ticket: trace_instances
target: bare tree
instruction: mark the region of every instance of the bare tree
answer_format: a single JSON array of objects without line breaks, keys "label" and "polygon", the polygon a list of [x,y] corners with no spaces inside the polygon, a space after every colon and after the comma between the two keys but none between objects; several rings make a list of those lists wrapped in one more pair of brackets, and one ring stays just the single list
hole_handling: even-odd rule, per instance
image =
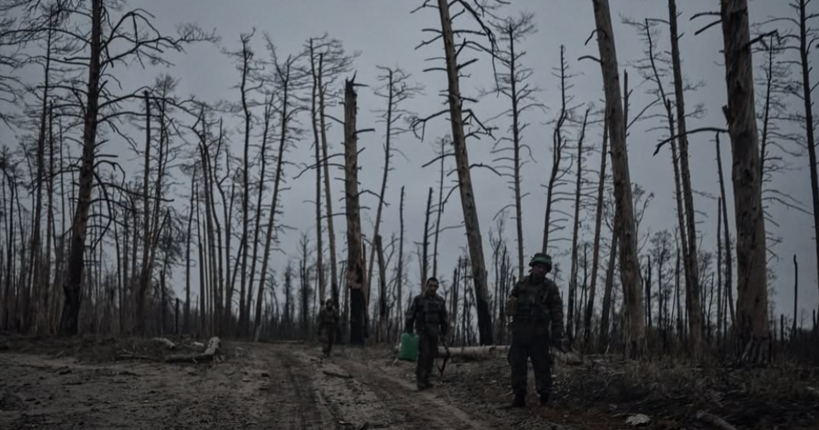
[{"label": "bare tree", "polygon": [[397,313],[398,317],[397,326],[403,329],[403,294],[404,272],[404,256],[403,252],[404,248],[404,205],[405,187],[401,186],[401,191],[399,209],[400,237],[399,235],[399,253],[397,263],[396,277],[397,289],[397,305],[398,311]]},{"label": "bare tree", "polygon": [[[390,163],[393,153],[392,140],[408,130],[399,126],[397,122],[407,119],[403,116],[411,114],[402,107],[403,103],[420,93],[422,86],[408,82],[411,76],[399,68],[393,68],[377,66],[382,73],[377,79],[384,84],[375,90],[375,95],[387,100],[387,108],[379,111],[380,119],[385,124],[384,159],[384,165],[380,189],[378,196],[373,238],[379,237],[381,220],[385,201],[388,175],[391,168]],[[371,246],[367,279],[367,285],[371,285],[373,271],[375,264],[380,264],[375,255],[377,246]]]},{"label": "bare tree", "polygon": [[577,145],[577,155],[575,160],[576,166],[576,178],[573,225],[569,287],[569,293],[567,319],[567,336],[572,343],[575,338],[575,311],[578,269],[578,237],[580,225],[581,192],[582,188],[583,161],[585,156],[583,144],[585,137],[587,123],[588,121],[589,109],[587,109],[583,119],[583,123]]},{"label": "bare tree", "polygon": [[348,257],[347,268],[347,286],[350,290],[350,343],[360,345],[364,344],[366,322],[365,321],[367,295],[364,272],[363,251],[358,183],[358,151],[357,144],[359,131],[356,124],[357,100],[355,77],[345,80],[345,118],[344,122],[345,142],[345,196],[346,204]]},{"label": "bare tree", "polygon": [[[263,292],[268,274],[268,267],[272,242],[277,226],[275,222],[277,213],[279,213],[280,200],[284,178],[284,158],[288,148],[294,144],[294,140],[301,135],[302,131],[297,125],[295,119],[299,112],[305,109],[304,101],[298,97],[298,91],[305,87],[308,75],[306,71],[297,66],[300,56],[289,56],[283,61],[277,56],[275,48],[269,37],[267,37],[267,48],[271,56],[274,67],[274,71],[272,79],[279,93],[278,100],[278,106],[274,108],[279,118],[279,127],[278,146],[274,154],[275,166],[273,181],[273,186],[266,230],[266,234],[256,304],[256,313],[254,325],[254,332],[258,333],[261,317]],[[262,176],[260,180],[266,180]],[[264,153],[260,156],[264,158]]]},{"label": "bare tree", "polygon": [[[345,52],[342,42],[326,35],[309,39],[306,48],[311,62],[310,67],[314,92],[313,97],[315,105],[311,105],[311,122],[315,141],[321,143],[321,165],[315,167],[323,169],[324,190],[327,218],[327,231],[329,242],[330,265],[333,300],[339,304],[338,287],[339,273],[337,269],[337,259],[334,222],[333,202],[330,181],[330,157],[343,156],[343,153],[330,155],[327,134],[328,127],[327,120],[327,108],[333,106],[334,100],[343,101],[344,97],[344,88],[334,91],[330,90],[339,78],[350,71],[354,60],[361,54],[357,51],[349,55]],[[324,298],[324,288],[320,282],[321,294]],[[340,164],[333,164],[338,168],[343,169]]]},{"label": "bare tree", "polygon": [[565,46],[561,44],[560,53],[560,64],[555,75],[559,80],[559,87],[561,96],[560,111],[554,125],[551,170],[547,184],[547,194],[542,247],[542,252],[547,253],[551,234],[565,228],[561,223],[566,221],[568,216],[561,212],[566,218],[553,219],[553,213],[559,212],[553,206],[560,201],[568,200],[570,195],[558,192],[557,188],[567,184],[567,177],[571,171],[571,155],[565,151],[569,140],[565,135],[565,128],[573,113],[573,108],[569,105],[574,99],[568,93],[572,86],[568,81],[573,75],[569,74],[568,64],[565,58]]},{"label": "bare tree", "polygon": [[766,247],[764,219],[761,200],[761,183],[758,136],[756,126],[748,0],[722,0],[720,12],[724,43],[724,54],[727,84],[728,105],[723,109],[728,122],[732,145],[734,194],[737,237],[737,320],[738,324],[737,331],[745,346],[742,356],[744,360],[756,361],[764,357],[765,351],[764,347],[769,334]]},{"label": "bare tree", "polygon": [[[496,50],[495,36],[483,20],[480,14],[491,13],[491,6],[485,3],[466,0],[457,0],[451,5],[445,0],[438,0],[435,6],[431,0],[426,0],[418,9],[431,8],[438,11],[441,29],[431,30],[437,35],[423,43],[418,47],[429,45],[439,40],[443,42],[445,67],[434,67],[427,71],[445,71],[448,80],[447,91],[448,109],[414,121],[413,129],[422,128],[429,121],[442,115],[449,114],[458,175],[460,193],[474,284],[481,344],[492,344],[493,340],[487,274],[476,203],[474,197],[466,140],[489,132],[470,109],[465,109],[462,104],[467,99],[461,94],[460,83],[461,71],[478,60],[474,59],[459,63],[459,55],[466,46],[493,54]],[[481,30],[453,30],[453,20],[468,13],[479,26]],[[465,40],[457,49],[455,43],[455,31],[459,34],[469,33],[481,35],[490,41],[491,48],[487,48],[472,40]],[[477,122],[478,128],[467,133],[466,126]],[[451,6],[461,6],[462,11],[451,14]]]},{"label": "bare tree", "polygon": [[[808,152],[808,168],[810,177],[812,204],[812,213],[814,224],[816,260],[819,266],[819,176],[817,164],[815,133],[817,121],[814,117],[812,100],[816,85],[811,83],[811,54],[819,33],[812,25],[819,16],[816,12],[811,12],[808,7],[812,0],[793,0],[788,4],[796,16],[771,19],[768,23],[783,23],[792,27],[781,38],[784,44],[782,51],[795,51],[798,55],[798,61],[787,61],[787,65],[793,64],[799,66],[798,79],[785,85],[788,93],[803,103],[803,110],[801,114],[790,115],[790,119],[795,123],[800,124],[804,130],[804,135],[793,138]],[[763,144],[767,141],[763,135]]]},{"label": "bare tree", "polygon": [[634,209],[626,143],[626,127],[620,93],[619,77],[614,37],[608,0],[593,0],[597,37],[607,105],[610,106],[608,123],[610,128],[612,166],[616,204],[616,215],[621,252],[619,261],[621,277],[624,290],[628,292],[624,298],[624,307],[628,313],[628,336],[627,351],[634,355],[641,355],[645,345],[645,333],[644,310],[642,304],[642,290],[637,252],[636,223],[634,217]]},{"label": "bare tree", "polygon": [[[512,166],[506,166],[512,170],[510,187],[514,193],[514,201],[517,238],[518,278],[522,278],[524,273],[524,243],[522,213],[522,200],[526,195],[521,193],[521,184],[522,180],[521,169],[525,162],[521,158],[521,151],[526,149],[531,151],[528,145],[523,142],[523,131],[530,125],[521,118],[527,111],[544,106],[537,103],[534,96],[539,90],[529,82],[534,71],[521,63],[527,52],[519,47],[523,41],[537,31],[533,21],[534,15],[530,13],[522,13],[517,17],[510,17],[492,24],[494,32],[499,35],[499,48],[496,53],[496,58],[503,68],[496,71],[496,85],[492,92],[505,97],[511,102],[511,107],[500,114],[511,118],[510,130],[511,136],[500,137],[493,149],[493,153],[498,155],[496,162],[511,162]],[[510,143],[511,147],[497,148],[501,142]],[[505,154],[512,151],[512,158]]]},{"label": "bare tree", "polygon": [[[694,305],[700,301],[699,279],[696,255],[696,229],[692,227],[694,220],[693,208],[689,208],[687,204],[691,190],[688,170],[687,139],[684,135],[684,113],[681,119],[679,110],[683,102],[682,98],[683,84],[679,83],[679,93],[674,93],[677,101],[673,102],[665,90],[664,79],[673,70],[675,92],[678,86],[679,60],[676,31],[676,6],[670,3],[669,8],[673,13],[671,24],[672,52],[671,59],[663,55],[657,47],[659,32],[657,27],[662,20],[646,19],[642,22],[626,22],[638,29],[646,44],[645,59],[636,65],[644,79],[656,86],[648,92],[656,97],[655,101],[664,111],[659,116],[665,120],[670,142],[674,177],[677,218],[683,255],[686,291],[686,308],[689,313],[688,319],[691,336],[691,350],[696,357],[701,350],[702,318]],[[683,126],[678,135],[675,130],[675,124]],[[673,107],[676,103],[679,115],[675,118]],[[686,146],[685,157],[682,150],[682,145]]]},{"label": "bare tree", "polygon": [[[240,243],[241,264],[238,333],[244,335],[249,319],[249,304],[251,298],[247,288],[247,267],[249,243],[250,217],[250,179],[251,159],[250,152],[252,127],[255,119],[252,110],[258,103],[253,98],[253,94],[263,85],[256,77],[259,66],[254,59],[255,53],[251,46],[251,41],[255,33],[255,29],[250,33],[244,33],[240,35],[241,49],[229,53],[230,58],[235,58],[237,62],[237,68],[240,73],[240,80],[237,86],[240,94],[240,101],[243,124],[243,155],[241,204],[242,218],[242,229]],[[226,307],[229,316],[232,305],[232,288],[228,292]]]},{"label": "bare tree", "polygon": [[603,217],[604,199],[604,194],[606,182],[606,162],[608,158],[608,138],[609,134],[608,119],[609,115],[606,108],[604,115],[604,126],[601,152],[600,153],[601,164],[598,176],[596,203],[595,228],[594,232],[591,282],[586,310],[584,326],[585,327],[584,338],[584,344],[586,348],[590,348],[590,338],[592,327],[591,323],[594,307],[598,275],[600,252],[601,226]]},{"label": "bare tree", "polygon": [[[680,169],[686,220],[686,224],[690,265],[686,297],[691,297],[691,302],[696,304],[701,295],[700,286],[701,280],[696,262],[698,237],[696,229],[689,163],[687,128],[683,78],[681,68],[681,57],[679,47],[679,41],[676,0],[668,0],[672,65],[674,80],[675,102],[679,135],[680,163]],[[699,351],[703,326],[701,313],[694,312],[694,308],[689,307],[689,320],[693,352],[697,356]]]}]

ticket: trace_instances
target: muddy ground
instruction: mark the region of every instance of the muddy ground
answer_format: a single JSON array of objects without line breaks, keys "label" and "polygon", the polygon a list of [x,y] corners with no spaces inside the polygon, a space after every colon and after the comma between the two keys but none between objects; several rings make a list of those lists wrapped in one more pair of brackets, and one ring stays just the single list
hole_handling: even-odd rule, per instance
[{"label": "muddy ground", "polygon": [[640,428],[654,429],[714,429],[695,416],[701,410],[722,418],[740,429],[819,429],[819,397],[812,388],[819,388],[817,370],[805,367],[734,371],[665,367],[661,364],[636,364],[605,357],[589,357],[579,366],[556,366],[555,389],[550,407],[540,408],[533,393],[527,410],[510,410],[509,369],[503,356],[477,362],[450,361],[442,377],[436,372],[433,389],[418,393],[415,389],[413,363],[398,361],[387,348],[371,347],[365,350],[337,346],[331,359],[321,359],[320,348],[314,344],[225,342],[213,363],[166,364],[161,357],[196,350],[189,339],[171,339],[179,346],[174,350],[151,340],[122,340],[110,338],[38,339],[0,336],[0,429],[456,429],[633,429],[625,420],[644,413],[651,421]]}]

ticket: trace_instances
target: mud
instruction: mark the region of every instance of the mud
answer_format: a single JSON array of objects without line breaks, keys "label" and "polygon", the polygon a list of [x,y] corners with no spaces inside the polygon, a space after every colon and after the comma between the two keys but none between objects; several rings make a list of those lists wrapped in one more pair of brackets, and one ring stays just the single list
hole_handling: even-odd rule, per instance
[{"label": "mud", "polygon": [[552,398],[547,408],[539,407],[531,371],[529,405],[524,409],[508,409],[513,396],[509,388],[509,368],[503,356],[477,362],[450,361],[442,375],[436,368],[433,378],[434,388],[418,392],[414,383],[414,363],[398,361],[390,348],[373,346],[366,349],[338,346],[330,358],[323,358],[318,345],[226,342],[213,363],[168,364],[161,361],[165,356],[195,349],[190,339],[171,339],[179,346],[172,351],[150,340],[94,339],[57,340],[5,339],[0,336],[0,429],[356,429],[523,429],[631,429],[625,420],[636,414],[646,414],[652,421],[641,429],[711,429],[695,417],[699,409],[724,418],[740,429],[819,429],[819,397],[807,387],[819,387],[819,376],[814,368],[780,368],[749,371],[724,371],[623,362],[589,357],[582,366],[556,366]]},{"label": "mud", "polygon": [[23,352],[15,345],[0,354],[0,429],[301,429],[472,429],[527,428],[514,425],[526,416],[541,424],[536,428],[550,428],[545,421],[524,411],[505,411],[503,403],[490,406],[455,398],[441,380],[434,389],[417,393],[412,376],[412,363],[397,362],[385,357],[377,350],[337,349],[329,360],[322,358],[318,347],[304,345],[225,342],[224,352],[215,362],[177,365],[160,362],[161,352],[143,350],[140,354],[124,353],[125,346],[94,347],[95,353],[83,353],[83,347],[66,354],[65,346],[32,348]]}]

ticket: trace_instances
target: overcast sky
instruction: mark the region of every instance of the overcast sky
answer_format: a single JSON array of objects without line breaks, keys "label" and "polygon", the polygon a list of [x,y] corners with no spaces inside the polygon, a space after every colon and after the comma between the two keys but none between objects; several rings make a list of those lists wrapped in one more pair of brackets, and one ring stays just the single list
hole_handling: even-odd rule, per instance
[{"label": "overcast sky", "polygon": [[[308,38],[326,33],[343,41],[348,52],[362,51],[354,64],[358,82],[378,86],[376,65],[401,67],[426,88],[425,94],[406,104],[406,108],[423,115],[439,111],[443,100],[437,95],[447,82],[441,72],[422,73],[426,57],[441,55],[441,42],[415,51],[423,36],[422,28],[439,26],[437,12],[431,9],[409,14],[421,0],[246,0],[229,2],[221,0],[130,1],[131,5],[152,11],[162,29],[181,22],[195,22],[207,29],[215,28],[222,37],[222,45],[231,50],[240,48],[239,33],[257,31],[253,46],[260,57],[265,55],[262,33],[269,32],[281,55],[298,52]],[[558,80],[551,74],[559,64],[560,45],[565,45],[571,71],[578,74],[570,91],[576,103],[602,107],[602,79],[598,63],[576,60],[583,55],[598,55],[595,41],[583,46],[595,25],[591,0],[515,0],[500,13],[506,15],[532,11],[539,31],[525,42],[525,65],[535,70],[531,82],[543,89],[538,99],[549,108],[547,112],[531,111],[525,119],[532,124],[523,137],[531,147],[534,160],[523,167],[524,219],[526,260],[541,247],[546,200],[543,186],[548,179],[553,120],[559,108]],[[725,125],[720,108],[727,102],[721,50],[723,37],[718,26],[696,36],[694,32],[709,20],[688,21],[694,13],[718,9],[718,2],[711,0],[684,0],[679,2],[683,72],[690,81],[704,81],[705,87],[685,95],[688,107],[703,103],[707,114],[689,123],[689,128]],[[395,145],[405,156],[397,154],[390,175],[382,235],[387,240],[398,228],[398,198],[401,186],[406,186],[405,218],[408,241],[420,241],[428,187],[436,187],[437,165],[421,168],[435,156],[434,142],[449,133],[449,125],[442,117],[430,124],[423,143],[409,133],[396,140]],[[775,250],[781,258],[768,266],[779,277],[775,284],[777,312],[793,313],[793,254],[799,256],[800,309],[808,313],[819,303],[812,224],[808,215],[776,206],[771,209],[780,227],[767,226],[784,240]],[[630,131],[629,154],[632,181],[655,195],[641,226],[641,235],[676,227],[673,176],[668,149],[653,157],[654,144],[666,136],[662,130],[648,130],[662,124],[654,118],[636,126]],[[239,91],[231,88],[240,80],[233,64],[212,45],[190,47],[186,56],[174,56],[172,73],[181,80],[178,92],[211,101],[238,100]],[[701,193],[694,197],[702,249],[716,252],[717,202],[705,195],[719,195],[713,135],[709,133],[690,137],[692,186]],[[658,0],[611,0],[620,70],[642,57],[644,47],[635,29],[622,25],[620,17],[668,19],[667,2]],[[280,237],[281,247],[296,261],[300,231],[309,231],[314,242],[315,208],[308,200],[315,195],[315,176],[313,172],[291,182],[283,197],[284,223],[296,229]],[[376,191],[381,180],[383,125],[375,123],[373,110],[385,107],[382,99],[373,95],[370,88],[358,90],[359,128],[377,127],[377,132],[361,135],[360,186]],[[513,201],[507,182],[486,169],[473,169],[472,175],[487,259],[490,263],[489,231],[497,211]],[[806,158],[788,159],[794,169],[778,176],[772,185],[811,206]],[[462,227],[442,233],[438,276],[446,282],[466,244]],[[472,77],[460,83],[467,96],[492,85],[490,62],[483,59],[471,67]],[[751,1],[752,22],[758,22],[772,15],[792,13],[785,0],[765,1]],[[722,149],[731,233],[735,238],[729,142],[725,136]],[[491,163],[492,140],[472,140],[467,144],[471,163]],[[651,99],[636,70],[629,70],[633,91],[632,112],[640,111]],[[463,219],[457,192],[446,206],[442,226],[458,225]],[[491,97],[483,99],[478,110],[486,119],[507,109],[506,99]],[[312,136],[288,156],[293,163],[310,163]],[[336,236],[340,262],[346,255],[344,216],[336,217]],[[158,71],[129,70],[123,74],[134,83],[149,84]],[[233,153],[240,156],[241,135],[235,118],[225,118],[231,126]],[[330,131],[331,152],[341,151],[342,129],[335,124]],[[587,131],[587,144],[600,146],[603,127],[596,125]],[[375,210],[362,214],[363,232],[371,236]],[[505,236],[511,251],[515,246],[514,225],[510,217]],[[417,260],[408,268],[413,291],[418,291]],[[591,240],[592,214],[584,213],[584,240]],[[271,265],[281,271],[288,256],[275,254]],[[589,158],[584,169],[599,170],[598,154]],[[183,290],[184,270],[175,271],[177,293]],[[332,181],[334,197],[342,199],[342,181]],[[363,194],[362,205],[375,208],[376,198]],[[509,123],[503,117],[494,123],[502,135]],[[663,30],[659,48],[668,50],[668,33]],[[555,252],[568,251],[571,243],[566,239]],[[290,166],[286,174],[290,179],[302,169]],[[185,185],[174,190],[179,197],[189,194]],[[569,271],[569,259],[560,260],[564,274]],[[414,246],[408,243],[405,252],[414,254]],[[341,107],[329,113],[341,118]],[[560,208],[571,213],[570,203]],[[569,228],[560,237],[570,238]],[[341,201],[334,208],[343,212]],[[107,145],[125,145],[114,140]]]}]

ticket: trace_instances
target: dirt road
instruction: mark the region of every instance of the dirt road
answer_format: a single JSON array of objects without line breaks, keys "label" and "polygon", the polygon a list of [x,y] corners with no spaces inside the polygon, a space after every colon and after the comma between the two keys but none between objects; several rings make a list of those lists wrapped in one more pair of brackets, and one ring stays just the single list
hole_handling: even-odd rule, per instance
[{"label": "dirt road", "polygon": [[318,429],[462,429],[553,428],[531,411],[511,411],[503,409],[503,404],[488,405],[476,400],[452,395],[445,383],[429,391],[415,392],[409,363],[391,363],[389,359],[363,360],[360,351],[354,349],[334,351],[332,359],[321,359],[318,348],[301,345],[229,343],[224,361],[210,364],[173,365],[149,361],[79,362],[73,358],[8,352],[0,354],[0,428],[7,429]]}]

